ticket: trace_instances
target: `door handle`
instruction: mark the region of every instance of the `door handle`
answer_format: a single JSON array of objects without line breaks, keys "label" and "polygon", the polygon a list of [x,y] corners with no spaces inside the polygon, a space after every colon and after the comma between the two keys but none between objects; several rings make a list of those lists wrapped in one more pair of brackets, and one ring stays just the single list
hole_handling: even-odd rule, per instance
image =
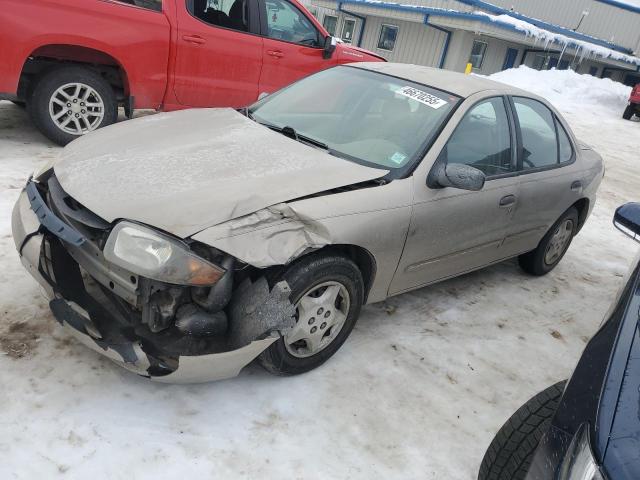
[{"label": "door handle", "polygon": [[509,207],[515,204],[516,200],[516,196],[511,194],[502,197],[499,202],[499,206],[502,207]]},{"label": "door handle", "polygon": [[582,182],[578,180],[572,182],[571,187],[570,187],[572,191],[580,191],[582,188]]},{"label": "door handle", "polygon": [[268,55],[277,58],[281,58],[285,55],[280,51],[274,50],[270,50],[266,52]]},{"label": "door handle", "polygon": [[201,45],[206,43],[205,39],[197,35],[183,35],[182,38],[185,42]]}]

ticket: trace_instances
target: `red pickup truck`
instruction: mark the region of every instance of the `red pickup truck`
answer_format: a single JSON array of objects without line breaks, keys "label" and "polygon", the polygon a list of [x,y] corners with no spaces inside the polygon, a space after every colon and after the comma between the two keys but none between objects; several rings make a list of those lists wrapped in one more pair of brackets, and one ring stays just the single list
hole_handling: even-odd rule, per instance
[{"label": "red pickup truck", "polygon": [[272,92],[306,75],[342,63],[384,60],[370,52],[339,42],[296,0],[3,0],[0,14],[0,98],[25,104],[35,124],[47,137],[60,144],[65,144],[80,135],[115,122],[119,105],[129,118],[136,109],[172,110],[191,107],[240,107],[250,104],[263,94]]},{"label": "red pickup truck", "polygon": [[634,114],[640,118],[640,83],[637,83],[633,89],[630,96],[628,105],[623,113],[623,119],[630,120]]}]

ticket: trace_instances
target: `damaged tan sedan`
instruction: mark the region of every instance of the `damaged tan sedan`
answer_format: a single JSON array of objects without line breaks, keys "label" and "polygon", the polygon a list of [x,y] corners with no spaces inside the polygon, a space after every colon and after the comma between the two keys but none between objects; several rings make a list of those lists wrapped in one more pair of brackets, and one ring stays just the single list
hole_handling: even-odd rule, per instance
[{"label": "damaged tan sedan", "polygon": [[363,305],[517,256],[524,270],[540,276],[554,268],[589,215],[604,170],[600,155],[577,141],[558,112],[541,98],[485,79],[409,65],[363,63],[325,70],[267,97],[245,110],[203,109],[151,116],[106,128],[70,143],[56,163],[34,174],[15,205],[12,229],[23,264],[44,288],[56,319],[84,344],[138,374],[165,382],[194,382],[231,377],[256,358],[273,374],[298,374],[319,366],[338,350],[353,328]]}]

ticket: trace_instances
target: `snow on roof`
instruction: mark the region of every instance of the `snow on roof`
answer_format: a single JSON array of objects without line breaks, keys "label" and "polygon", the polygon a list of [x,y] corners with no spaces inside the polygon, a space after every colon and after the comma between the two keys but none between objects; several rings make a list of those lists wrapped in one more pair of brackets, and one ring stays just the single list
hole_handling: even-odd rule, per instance
[{"label": "snow on roof", "polygon": [[580,53],[581,62],[587,55],[616,60],[640,66],[640,58],[623,53],[585,41],[572,38],[562,34],[552,32],[536,26],[528,22],[514,18],[506,14],[498,15],[494,15],[479,11],[475,11],[474,14],[486,17],[491,21],[500,24],[505,24],[513,27],[517,30],[524,33],[528,37],[533,37],[537,40],[544,42],[546,49],[551,42],[563,46],[563,51],[568,47],[576,48],[577,52]]}]

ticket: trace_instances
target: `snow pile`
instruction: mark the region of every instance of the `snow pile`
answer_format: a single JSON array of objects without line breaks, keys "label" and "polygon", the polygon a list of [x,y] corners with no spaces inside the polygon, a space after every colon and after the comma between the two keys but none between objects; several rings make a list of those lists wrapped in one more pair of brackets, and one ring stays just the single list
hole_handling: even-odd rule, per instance
[{"label": "snow pile", "polygon": [[621,116],[630,96],[631,88],[610,79],[599,78],[585,74],[579,74],[571,70],[550,70],[540,71],[523,66],[514,69],[510,69],[490,75],[490,79],[514,86],[544,97],[562,111],[571,113],[586,110],[617,119]]},{"label": "snow pile", "polygon": [[524,33],[528,37],[533,37],[538,41],[543,42],[545,50],[551,44],[560,44],[563,48],[563,52],[568,47],[576,48],[576,54],[580,56],[581,61],[586,57],[599,57],[617,60],[640,66],[640,58],[629,55],[601,46],[585,41],[571,38],[565,35],[549,31],[522,20],[514,18],[506,14],[498,15],[494,15],[481,11],[477,11],[473,14],[484,16],[493,22],[499,24],[512,26],[517,30]]}]

